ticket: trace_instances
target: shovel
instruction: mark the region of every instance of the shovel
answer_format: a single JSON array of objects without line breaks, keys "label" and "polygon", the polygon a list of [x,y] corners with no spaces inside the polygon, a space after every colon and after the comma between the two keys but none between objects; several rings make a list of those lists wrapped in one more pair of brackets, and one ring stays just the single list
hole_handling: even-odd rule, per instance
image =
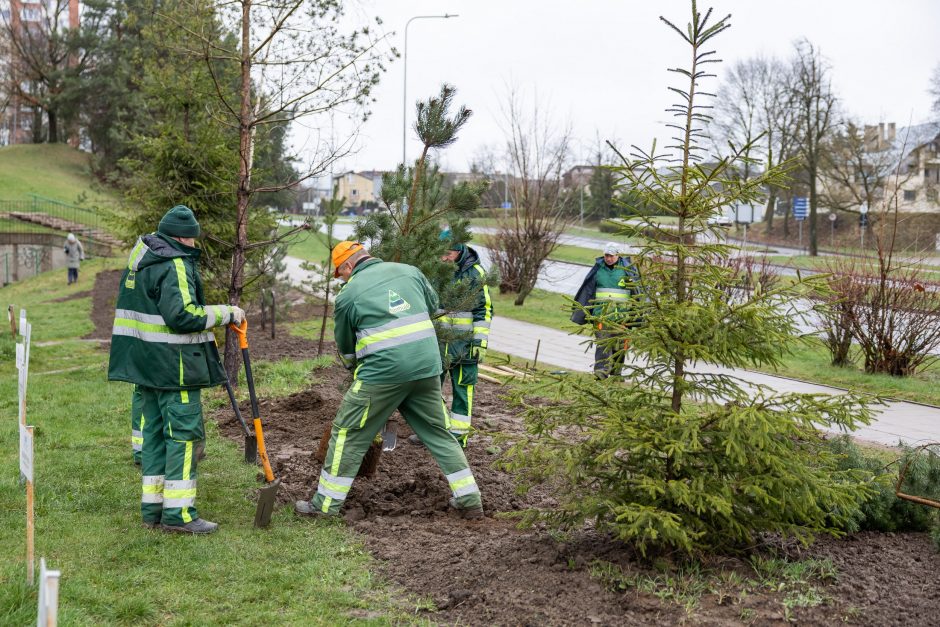
[{"label": "shovel", "polygon": [[263,528],[269,525],[274,507],[280,479],[275,479],[266,451],[261,420],[251,367],[248,349],[247,332],[247,319],[239,326],[230,323],[230,327],[238,336],[244,364],[252,411],[252,415],[257,447],[257,452],[261,460],[267,485],[260,489],[254,523],[256,527]]},{"label": "shovel", "polygon": [[391,421],[387,421],[381,433],[382,443],[382,452],[389,452],[395,450],[397,443],[397,424]]},{"label": "shovel", "polygon": [[257,462],[258,454],[258,442],[256,438],[250,431],[241,413],[230,382],[227,377],[225,383],[234,413],[241,424],[245,433],[245,444],[244,448],[245,456],[245,463],[253,464]]}]

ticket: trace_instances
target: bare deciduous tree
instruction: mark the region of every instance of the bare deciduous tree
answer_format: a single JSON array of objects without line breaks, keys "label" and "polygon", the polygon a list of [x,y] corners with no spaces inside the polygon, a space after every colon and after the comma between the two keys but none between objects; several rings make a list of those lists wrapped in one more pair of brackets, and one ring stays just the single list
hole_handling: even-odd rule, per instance
[{"label": "bare deciduous tree", "polygon": [[570,192],[562,187],[562,175],[570,160],[571,144],[571,126],[556,124],[551,114],[536,104],[529,105],[517,88],[510,88],[503,114],[505,123],[504,132],[507,138],[506,155],[513,175],[509,183],[509,196],[514,210],[507,216],[499,219],[496,233],[489,238],[493,259],[501,276],[500,289],[517,295],[514,304],[520,307],[535,285],[541,265],[558,245],[559,238],[573,218],[563,210]]},{"label": "bare deciduous tree", "polygon": [[[219,1],[212,8],[223,24],[235,36],[221,43],[213,21],[198,25],[178,23],[171,14],[161,16],[187,33],[194,44],[190,52],[204,60],[213,80],[213,89],[226,116],[219,122],[237,128],[239,136],[239,168],[234,180],[236,185],[236,238],[233,245],[229,303],[238,304],[245,282],[244,269],[247,250],[268,242],[248,243],[247,227],[248,207],[254,194],[284,190],[328,171],[330,164],[350,150],[351,139],[338,145],[330,141],[320,141],[313,159],[306,160],[304,170],[295,179],[264,186],[253,185],[255,134],[267,132],[269,128],[337,110],[365,118],[372,88],[377,84],[386,57],[377,48],[384,37],[375,37],[369,27],[349,29],[344,25],[342,4],[331,0],[269,0],[261,4],[250,0],[240,0],[232,3]],[[219,66],[238,66],[238,101],[230,100]],[[229,330],[225,359],[226,368],[232,375],[238,364],[237,343]]]},{"label": "bare deciduous tree", "polygon": [[792,98],[797,111],[797,122],[799,150],[806,172],[809,195],[809,255],[818,256],[818,188],[819,170],[823,157],[823,145],[836,122],[837,98],[831,87],[830,67],[817,48],[806,39],[797,42],[793,66]]},{"label": "bare deciduous tree", "polygon": [[[899,176],[898,185],[910,177],[911,173],[897,174],[897,168],[901,154],[897,149],[894,141],[884,144],[881,137],[874,138],[866,135],[865,128],[852,120],[845,120],[826,141],[820,165],[821,182],[820,199],[829,207],[858,215],[860,205],[864,204],[871,209],[885,202],[884,194],[889,181],[893,175]],[[877,218],[881,212],[874,212],[873,218]]]}]

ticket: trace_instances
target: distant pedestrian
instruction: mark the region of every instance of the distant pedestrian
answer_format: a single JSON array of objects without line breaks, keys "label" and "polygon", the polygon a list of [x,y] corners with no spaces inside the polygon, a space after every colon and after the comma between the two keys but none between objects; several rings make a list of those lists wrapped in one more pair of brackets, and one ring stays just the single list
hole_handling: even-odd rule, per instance
[{"label": "distant pedestrian", "polygon": [[[613,374],[619,376],[623,368],[626,347],[612,346],[606,341],[618,334],[618,329],[610,328],[611,322],[628,326],[636,322],[631,312],[633,299],[639,295],[639,271],[629,258],[620,256],[619,247],[616,243],[610,242],[605,245],[602,257],[597,258],[574,299],[581,307],[574,310],[570,319],[577,324],[585,324],[589,321],[593,322],[596,341],[594,371],[596,378],[604,379]],[[601,315],[607,319],[607,329]]]},{"label": "distant pedestrian", "polygon": [[85,259],[85,253],[82,245],[73,233],[68,233],[64,249],[66,257],[68,273],[68,285],[78,281],[78,274],[81,261]]}]

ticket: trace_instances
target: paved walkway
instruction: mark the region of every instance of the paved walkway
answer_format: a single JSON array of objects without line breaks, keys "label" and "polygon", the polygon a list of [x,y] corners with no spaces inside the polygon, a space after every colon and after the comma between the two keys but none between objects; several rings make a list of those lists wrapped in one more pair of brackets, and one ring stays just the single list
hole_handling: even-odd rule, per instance
[{"label": "paved walkway", "polygon": [[[557,366],[559,370],[583,372],[591,371],[593,361],[593,351],[586,342],[587,336],[570,335],[554,329],[497,316],[493,320],[489,344],[492,349],[533,361],[538,346],[538,364]],[[898,441],[914,444],[940,440],[940,409],[908,402],[891,402],[876,411],[876,417],[871,424],[854,432],[856,438],[891,446],[897,445]],[[732,375],[752,383],[766,385],[779,392],[842,394],[846,390],[802,382],[791,379],[749,371],[701,367],[702,371]]]}]

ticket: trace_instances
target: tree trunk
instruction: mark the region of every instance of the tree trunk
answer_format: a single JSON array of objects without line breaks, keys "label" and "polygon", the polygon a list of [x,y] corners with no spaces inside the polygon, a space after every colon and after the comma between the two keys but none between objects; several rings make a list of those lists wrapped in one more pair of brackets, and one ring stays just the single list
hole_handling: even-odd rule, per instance
[{"label": "tree trunk", "polygon": [[[229,303],[233,305],[239,304],[244,285],[244,269],[248,244],[247,229],[247,217],[251,188],[251,176],[253,157],[253,115],[251,85],[251,61],[250,20],[251,0],[242,0],[241,47],[241,72],[239,130],[239,162],[238,185],[236,197],[236,236],[232,259],[232,269],[229,293]],[[237,381],[237,375],[240,364],[238,343],[234,332],[228,329],[226,335],[225,360],[225,369],[231,381]]]},{"label": "tree trunk", "polygon": [[58,125],[57,114],[54,109],[47,110],[48,128],[48,142],[53,144],[58,142]]},{"label": "tree trunk", "polygon": [[773,230],[773,223],[775,207],[778,194],[772,187],[769,194],[764,216],[765,228],[764,230],[766,235],[770,235]]}]

